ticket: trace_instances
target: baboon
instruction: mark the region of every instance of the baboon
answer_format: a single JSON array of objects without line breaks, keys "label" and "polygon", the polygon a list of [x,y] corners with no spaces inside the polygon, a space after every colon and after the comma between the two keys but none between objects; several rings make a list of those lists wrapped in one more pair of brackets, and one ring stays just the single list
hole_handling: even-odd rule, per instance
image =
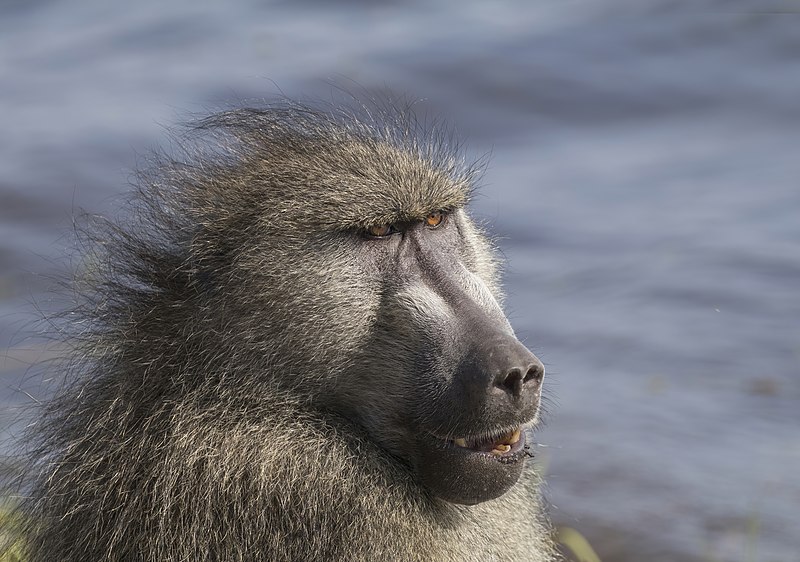
[{"label": "baboon", "polygon": [[76,284],[80,305],[70,313],[71,381],[34,426],[32,462],[22,512],[27,523],[24,533],[30,562],[155,561],[554,561],[556,557],[529,456],[529,434],[538,421],[544,366],[516,337],[501,308],[496,252],[465,210],[476,176],[447,135],[428,131],[403,111],[339,110],[282,102],[262,107],[228,110],[194,123],[139,176],[127,215],[90,226],[82,236],[89,256]]}]

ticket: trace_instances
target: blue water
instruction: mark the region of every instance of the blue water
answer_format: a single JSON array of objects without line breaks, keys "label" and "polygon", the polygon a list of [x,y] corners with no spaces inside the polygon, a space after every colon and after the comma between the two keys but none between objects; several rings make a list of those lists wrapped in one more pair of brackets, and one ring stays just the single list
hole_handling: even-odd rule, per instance
[{"label": "blue water", "polygon": [[22,336],[33,302],[46,313],[58,306],[47,294],[47,276],[62,269],[72,211],[115,212],[115,196],[126,191],[138,155],[165,141],[164,126],[210,109],[282,93],[292,97],[331,98],[331,81],[357,91],[389,90],[419,98],[418,111],[453,123],[473,155],[493,154],[473,209],[499,236],[507,265],[508,312],[519,334],[546,361],[551,401],[548,427],[539,436],[554,519],[587,534],[605,560],[725,560],[796,561],[800,515],[800,102],[800,6],[796,2],[690,1],[635,1],[381,2],[154,2],[120,3],[86,0],[81,2],[11,1],[0,4],[0,347],[0,438],[17,435],[20,407],[38,393],[35,381],[25,377],[26,365],[55,353]]}]

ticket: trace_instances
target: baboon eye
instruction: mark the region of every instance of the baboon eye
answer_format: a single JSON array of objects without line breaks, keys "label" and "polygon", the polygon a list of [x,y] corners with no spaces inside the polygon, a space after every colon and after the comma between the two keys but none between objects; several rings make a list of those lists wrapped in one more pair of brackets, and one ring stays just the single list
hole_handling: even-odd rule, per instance
[{"label": "baboon eye", "polygon": [[439,226],[443,222],[445,215],[442,211],[437,211],[432,213],[431,213],[426,217],[425,222],[428,227],[435,228]]},{"label": "baboon eye", "polygon": [[369,227],[366,232],[371,236],[380,238],[381,237],[385,237],[397,232],[396,228],[392,224],[387,225],[380,225]]}]

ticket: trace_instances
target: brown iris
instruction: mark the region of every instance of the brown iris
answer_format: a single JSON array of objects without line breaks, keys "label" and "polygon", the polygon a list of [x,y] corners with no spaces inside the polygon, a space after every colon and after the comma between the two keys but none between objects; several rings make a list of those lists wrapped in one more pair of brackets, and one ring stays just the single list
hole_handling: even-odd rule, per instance
[{"label": "brown iris", "polygon": [[442,222],[444,218],[444,213],[439,211],[431,213],[426,217],[425,222],[428,227],[435,228],[439,226]]},{"label": "brown iris", "polygon": [[[385,238],[399,231],[397,227],[393,224],[382,224],[380,225],[371,226],[366,229],[368,235],[375,238]],[[436,228],[441,225],[445,218],[445,213],[441,211],[435,211],[426,216],[424,220],[425,225],[430,228]]]},{"label": "brown iris", "polygon": [[393,233],[394,231],[393,225],[378,225],[367,228],[367,232],[372,236],[377,237],[384,237],[389,235]]}]

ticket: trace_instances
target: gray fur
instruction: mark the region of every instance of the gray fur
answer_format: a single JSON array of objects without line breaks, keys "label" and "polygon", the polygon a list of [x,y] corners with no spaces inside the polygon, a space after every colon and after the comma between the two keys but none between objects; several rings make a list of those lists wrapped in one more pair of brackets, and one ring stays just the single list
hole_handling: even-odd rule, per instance
[{"label": "gray fur", "polygon": [[[469,506],[447,502],[419,481],[408,411],[432,419],[447,385],[469,328],[459,307],[466,306],[503,337],[514,337],[500,307],[498,279],[492,248],[464,211],[475,176],[446,138],[428,134],[403,114],[354,115],[285,104],[262,109],[236,109],[201,121],[180,138],[183,158],[161,156],[141,179],[129,220],[96,224],[85,234],[89,266],[78,284],[81,306],[69,314],[75,358],[69,388],[50,404],[36,428],[25,513],[30,562],[167,561],[432,560],[436,561],[555,560],[549,527],[541,512],[534,469],[526,465],[522,480],[502,496]],[[391,256],[402,240],[368,240],[363,229],[380,224],[415,224],[439,208],[448,211],[448,227],[423,239],[441,242],[447,259],[416,258],[401,268]],[[455,436],[455,422],[434,429]],[[537,421],[528,414],[526,428]]]}]

